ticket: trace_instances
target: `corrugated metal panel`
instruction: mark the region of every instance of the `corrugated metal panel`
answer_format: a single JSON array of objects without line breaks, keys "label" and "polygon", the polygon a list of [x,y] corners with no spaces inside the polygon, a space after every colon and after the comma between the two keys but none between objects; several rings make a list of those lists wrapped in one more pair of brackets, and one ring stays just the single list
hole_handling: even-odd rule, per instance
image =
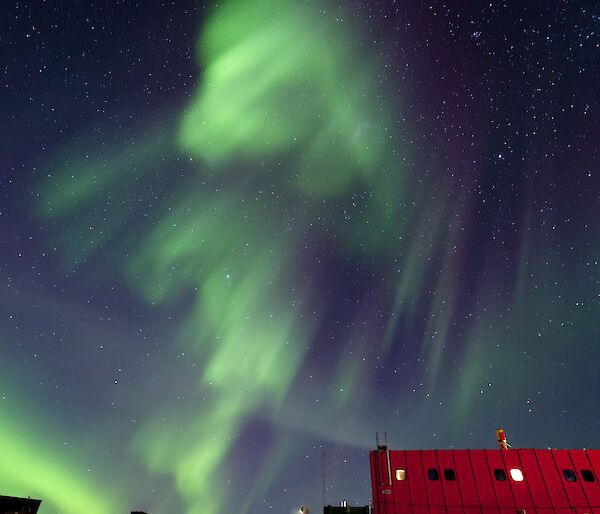
[{"label": "corrugated metal panel", "polygon": [[472,450],[468,452],[470,459],[481,506],[482,514],[500,514],[500,511],[495,494],[485,453],[483,450]]},{"label": "corrugated metal panel", "polygon": [[[600,450],[587,450],[586,453],[589,459],[592,466],[592,470],[594,471],[596,481],[600,483]],[[600,514],[600,506],[594,504],[592,507],[594,514]]]},{"label": "corrugated metal panel", "polygon": [[424,475],[427,493],[428,503],[430,507],[435,506],[444,506],[445,502],[440,471],[436,453],[434,450],[421,451],[422,462],[424,471]]},{"label": "corrugated metal panel", "polygon": [[575,512],[573,508],[569,507],[568,508],[564,507],[560,507],[558,508],[554,508],[554,513],[557,514],[575,514]]},{"label": "corrugated metal panel", "polygon": [[[392,472],[393,492],[396,514],[412,514],[412,504],[409,485],[410,475],[408,472],[405,454],[405,451],[390,451]],[[405,476],[405,480],[398,480],[398,476],[402,470],[404,470]]]},{"label": "corrugated metal panel", "polygon": [[[533,450],[538,463],[545,484],[546,490],[550,498],[551,506],[555,509],[570,507],[564,488],[553,458],[549,450]],[[559,514],[558,510],[555,514]]]},{"label": "corrugated metal panel", "polygon": [[586,451],[584,450],[569,450],[568,453],[574,465],[578,479],[582,487],[587,500],[588,505],[591,507],[600,507],[600,484],[596,477]]},{"label": "corrugated metal panel", "polygon": [[[600,483],[600,450],[586,450],[587,457],[590,459],[590,463],[592,466],[592,470],[594,473],[594,477],[596,478],[596,482]],[[592,509],[595,514],[600,514],[600,505],[592,505]]]},{"label": "corrugated metal panel", "polygon": [[408,479],[411,497],[413,504],[413,514],[430,514],[427,506],[428,502],[421,458],[420,451],[407,451],[406,454]]},{"label": "corrugated metal panel", "polygon": [[[537,514],[538,510],[534,507],[530,507],[526,509],[522,508],[518,508],[512,512],[516,514]],[[550,512],[549,514],[553,514],[552,510],[550,509],[549,508]]]},{"label": "corrugated metal panel", "polygon": [[[445,502],[449,509],[453,507],[462,507],[463,503],[462,502],[457,473],[453,457],[452,451],[448,450],[438,450],[437,455]],[[446,475],[452,476],[445,472],[450,469],[454,474],[454,480],[449,480]],[[451,514],[449,510],[447,514]]]},{"label": "corrugated metal panel", "polygon": [[456,476],[461,496],[461,500],[464,507],[465,514],[482,514],[479,497],[468,452],[465,450],[452,451],[456,472]]},{"label": "corrugated metal panel", "polygon": [[[447,506],[446,509],[447,514],[465,514],[465,509],[461,507],[451,506]],[[476,513],[479,514],[480,514],[480,512]],[[478,509],[477,509],[478,511],[480,510]]]},{"label": "corrugated metal panel", "polygon": [[[592,470],[594,471],[596,481],[600,483],[600,450],[586,450],[586,453],[589,459],[592,466]],[[600,514],[600,506],[592,505],[593,514]]]},{"label": "corrugated metal panel", "polygon": [[430,514],[446,514],[445,499],[442,484],[442,478],[435,449],[428,451],[422,451],[421,456],[424,469],[426,487],[427,491]]},{"label": "corrugated metal panel", "polygon": [[[600,514],[600,450],[548,450],[510,449],[506,450],[424,450],[390,451],[389,467],[386,451],[374,451],[370,453],[374,514]],[[522,481],[517,471],[511,477],[511,470],[519,470],[523,477]],[[496,478],[493,470],[502,470]],[[504,472],[507,480],[499,480]]]},{"label": "corrugated metal panel", "polygon": [[500,509],[496,507],[483,507],[481,508],[482,514],[498,514],[500,513]]},{"label": "corrugated metal panel", "polygon": [[[500,451],[508,477],[508,482],[511,488],[515,503],[517,509],[530,509],[534,507],[532,496],[529,491],[529,486],[528,477],[523,468],[518,451],[514,449]],[[519,472],[522,477],[522,481],[517,480]],[[513,470],[515,475],[513,478]]]},{"label": "corrugated metal panel", "polygon": [[[469,456],[470,458],[481,505],[483,509],[495,508],[499,507],[496,496],[494,487],[492,481],[488,464],[484,450],[469,450]],[[489,512],[487,509],[484,514]]]},{"label": "corrugated metal panel", "polygon": [[[508,450],[486,450],[485,452],[491,474],[492,482],[498,502],[499,508],[511,508],[510,513],[515,514],[515,502],[509,482],[508,471],[505,467],[502,457],[500,454],[501,451],[510,451]],[[504,479],[503,480],[499,479],[501,475]]]},{"label": "corrugated metal panel", "polygon": [[[590,508],[588,503],[573,463],[567,450],[551,450],[556,464],[571,507],[575,507]],[[570,476],[573,475],[573,481],[567,480],[567,476]]]},{"label": "corrugated metal panel", "polygon": [[394,514],[395,512],[392,487],[389,483],[389,478],[386,451],[373,451],[372,469],[374,468],[372,475],[376,481],[373,486],[374,494],[373,498],[376,505],[376,514]]},{"label": "corrugated metal panel", "polygon": [[525,480],[529,488],[529,492],[532,497],[533,503],[540,513],[542,509],[548,509],[553,507],[545,485],[543,476],[542,476],[534,450],[526,449],[519,449],[518,452],[523,469]]},{"label": "corrugated metal panel", "polygon": [[376,455],[374,451],[369,452],[371,479],[372,498],[373,502],[374,514],[379,514],[383,511],[380,509],[380,500],[378,490],[377,481],[376,460],[375,462]]},{"label": "corrugated metal panel", "polygon": [[467,509],[474,507],[479,507],[481,506],[479,495],[475,481],[472,467],[468,452],[465,450],[458,450],[453,453],[453,456],[456,468],[457,479],[462,499],[462,503],[465,507],[465,511],[469,514],[476,514]]},{"label": "corrugated metal panel", "polygon": [[[536,514],[555,514],[554,510],[551,508],[539,508],[539,507],[534,510],[536,510]],[[528,510],[527,513],[528,514],[529,514]]]},{"label": "corrugated metal panel", "polygon": [[383,450],[378,452],[379,466],[379,483],[381,487],[385,487],[387,489],[391,489],[392,485],[392,475],[390,457],[390,450]]},{"label": "corrugated metal panel", "polygon": [[596,450],[586,450],[586,453],[589,459],[594,471],[596,480],[600,481],[600,449]]}]

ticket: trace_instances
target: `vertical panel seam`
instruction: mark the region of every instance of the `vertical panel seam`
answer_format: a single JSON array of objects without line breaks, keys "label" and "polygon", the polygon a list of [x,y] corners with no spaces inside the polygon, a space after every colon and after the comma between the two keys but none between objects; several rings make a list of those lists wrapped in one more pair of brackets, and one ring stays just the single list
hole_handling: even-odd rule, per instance
[{"label": "vertical panel seam", "polygon": [[467,450],[467,455],[470,469],[472,474],[473,482],[477,497],[479,506],[483,514],[483,503],[482,503],[476,479],[475,478],[475,473],[473,468],[473,464],[471,459],[470,450]]},{"label": "vertical panel seam", "polygon": [[487,456],[487,451],[483,449],[483,452],[489,476],[492,484],[492,488],[495,499],[496,497],[497,508],[500,509],[501,507],[499,499],[496,491],[496,487],[494,483],[494,478],[492,471],[491,471],[489,462]]},{"label": "vertical panel seam", "polygon": [[[589,508],[591,511],[591,504],[587,496],[587,494],[584,486],[583,485],[583,481],[577,478],[577,467],[571,455],[570,450],[565,450],[567,454],[568,458],[572,465],[574,470],[576,479],[580,488],[582,491],[582,495],[586,504],[588,504],[582,508]],[[575,509],[577,508],[576,506]]]},{"label": "vertical panel seam", "polygon": [[[505,450],[500,450],[501,459],[507,472],[507,479],[509,482],[509,488],[511,492],[515,506],[515,511],[519,511],[519,505],[517,501],[517,498],[513,489],[513,483],[512,476],[510,473],[510,468],[507,464],[507,462],[504,456],[505,452],[514,451],[510,449]],[[521,466],[519,460],[519,468]],[[513,450],[516,452],[518,450]],[[518,454],[517,457],[518,459]]]}]

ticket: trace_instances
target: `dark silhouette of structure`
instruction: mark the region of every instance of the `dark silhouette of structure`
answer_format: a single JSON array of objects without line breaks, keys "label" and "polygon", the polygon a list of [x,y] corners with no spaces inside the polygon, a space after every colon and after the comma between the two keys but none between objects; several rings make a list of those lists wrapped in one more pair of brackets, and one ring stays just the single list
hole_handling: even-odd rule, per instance
[{"label": "dark silhouette of structure", "polygon": [[0,496],[0,514],[36,514],[41,504],[41,500],[6,496]]},{"label": "dark silhouette of structure", "polygon": [[349,506],[345,505],[339,506],[329,506],[324,506],[324,514],[370,514],[370,510],[369,506]]}]

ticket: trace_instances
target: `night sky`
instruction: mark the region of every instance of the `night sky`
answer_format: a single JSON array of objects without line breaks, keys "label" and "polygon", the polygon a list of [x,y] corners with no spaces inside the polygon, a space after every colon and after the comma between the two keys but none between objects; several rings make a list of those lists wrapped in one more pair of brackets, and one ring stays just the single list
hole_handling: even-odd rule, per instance
[{"label": "night sky", "polygon": [[0,494],[42,498],[41,514],[117,514],[139,509],[150,513],[223,514],[290,513],[302,503],[321,511],[325,470],[326,503],[366,504],[371,494],[368,455],[377,431],[387,431],[392,448],[493,448],[499,425],[515,447],[600,447],[600,3],[591,1],[466,2],[278,0],[62,2],[41,0],[3,5],[0,35],[0,292]]}]

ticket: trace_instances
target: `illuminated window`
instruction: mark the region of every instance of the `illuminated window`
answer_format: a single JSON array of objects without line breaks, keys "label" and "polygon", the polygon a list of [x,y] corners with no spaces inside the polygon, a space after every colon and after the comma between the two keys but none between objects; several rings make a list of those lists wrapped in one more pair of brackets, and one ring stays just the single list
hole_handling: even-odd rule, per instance
[{"label": "illuminated window", "polygon": [[406,470],[404,469],[396,469],[396,479],[400,481],[402,481],[406,480]]},{"label": "illuminated window", "polygon": [[575,482],[576,480],[576,476],[574,471],[570,469],[565,469],[564,471],[563,469],[563,474],[566,480],[567,481],[571,482]]},{"label": "illuminated window", "polygon": [[439,473],[437,469],[433,468],[430,468],[427,473],[429,480],[439,480]]},{"label": "illuminated window", "polygon": [[454,470],[452,469],[445,469],[444,472],[444,478],[447,480],[452,481],[456,479],[456,475]]},{"label": "illuminated window", "polygon": [[506,481],[507,478],[506,475],[505,471],[502,469],[494,469],[494,475],[497,481]]},{"label": "illuminated window", "polygon": [[587,482],[593,482],[596,480],[592,471],[588,469],[582,469],[581,471],[581,475],[584,481]]},{"label": "illuminated window", "polygon": [[513,480],[519,482],[524,480],[524,478],[523,474],[521,470],[516,468],[512,468],[511,470],[510,468],[510,475]]}]

